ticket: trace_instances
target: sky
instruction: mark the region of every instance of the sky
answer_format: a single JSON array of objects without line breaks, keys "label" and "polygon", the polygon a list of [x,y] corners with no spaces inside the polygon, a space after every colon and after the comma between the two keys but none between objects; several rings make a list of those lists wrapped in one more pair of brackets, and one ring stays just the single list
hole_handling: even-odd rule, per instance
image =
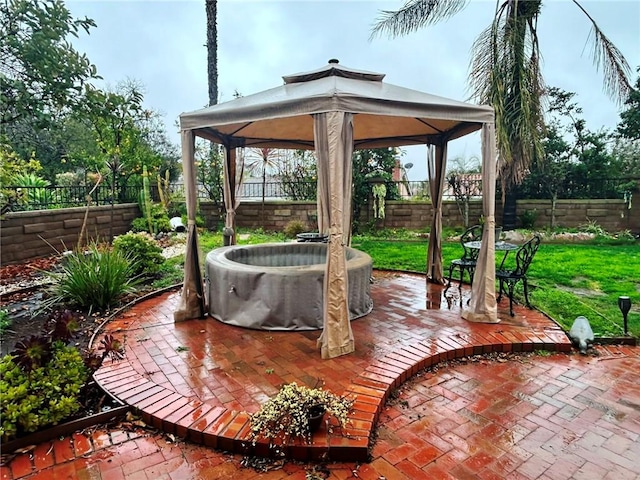
[{"label": "sky", "polygon": [[[332,58],[338,59],[342,65],[386,74],[385,82],[458,100],[469,100],[467,80],[472,42],[490,24],[497,3],[486,0],[471,0],[466,8],[448,20],[400,38],[378,37],[370,41],[371,28],[381,10],[398,10],[404,2],[396,0],[296,0],[280,1],[218,0],[218,47],[219,103],[232,100],[234,92],[248,95],[281,85],[282,76],[319,68]],[[145,85],[145,106],[163,114],[171,139],[180,143],[176,121],[181,113],[204,108],[208,102],[207,76],[206,23],[204,0],[156,1],[88,1],[66,1],[73,17],[91,17],[98,25],[90,33],[72,41],[76,49],[86,53],[105,80],[97,86],[113,88],[120,80],[133,79]],[[590,21],[573,2],[566,0],[546,0],[538,22],[538,30],[542,60],[542,73],[547,84],[575,93],[589,130],[614,129],[619,120],[620,107],[602,92],[602,76],[591,61]],[[632,71],[631,82],[635,82],[640,61],[640,3],[636,0],[601,0],[580,2],[626,58]],[[405,150],[402,162],[414,164],[409,173],[410,180],[426,180],[426,147],[412,147]],[[474,134],[452,142],[449,147],[449,159],[460,157],[469,158],[480,155],[480,135]]]}]

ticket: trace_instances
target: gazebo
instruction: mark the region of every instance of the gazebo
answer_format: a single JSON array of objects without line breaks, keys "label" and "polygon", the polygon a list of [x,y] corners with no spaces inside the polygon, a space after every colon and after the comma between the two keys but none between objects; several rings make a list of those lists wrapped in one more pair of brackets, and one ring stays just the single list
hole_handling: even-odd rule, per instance
[{"label": "gazebo", "polygon": [[196,135],[224,146],[224,182],[225,226],[233,228],[235,224],[236,194],[236,147],[315,149],[318,165],[318,223],[320,232],[328,234],[329,240],[324,285],[324,327],[318,343],[323,359],[354,352],[355,346],[348,315],[345,246],[350,243],[351,215],[352,152],[357,149],[425,145],[433,212],[427,255],[427,275],[431,282],[444,283],[441,250],[442,216],[442,197],[448,141],[482,129],[482,168],[484,231],[470,302],[463,315],[468,321],[498,322],[495,289],[494,213],[496,162],[494,112],[491,107],[469,104],[385,83],[383,74],[357,70],[341,66],[337,60],[330,60],[328,64],[316,70],[283,77],[284,85],[180,116],[183,166],[188,216],[185,273],[181,301],[174,315],[175,321],[202,317],[205,313],[203,285],[199,262],[197,231],[195,223],[197,193],[195,179],[194,143]]}]

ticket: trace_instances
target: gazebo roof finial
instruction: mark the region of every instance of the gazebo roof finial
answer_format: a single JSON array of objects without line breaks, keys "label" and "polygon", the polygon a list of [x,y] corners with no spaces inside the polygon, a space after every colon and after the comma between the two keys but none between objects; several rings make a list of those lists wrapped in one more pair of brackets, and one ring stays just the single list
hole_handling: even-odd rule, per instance
[{"label": "gazebo roof finial", "polygon": [[335,76],[358,80],[369,81],[374,81],[381,82],[385,76],[385,74],[353,69],[339,64],[339,59],[332,58],[328,60],[328,64],[318,69],[312,71],[299,73],[282,77],[286,85],[287,84],[306,82],[328,77]]}]

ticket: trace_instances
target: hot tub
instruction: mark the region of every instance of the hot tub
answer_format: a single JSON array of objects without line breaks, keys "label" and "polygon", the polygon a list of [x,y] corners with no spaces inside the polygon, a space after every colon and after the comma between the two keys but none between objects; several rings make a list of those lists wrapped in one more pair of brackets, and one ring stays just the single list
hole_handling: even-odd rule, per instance
[{"label": "hot tub", "polygon": [[[323,283],[328,244],[316,243],[278,243],[243,246],[232,246],[215,249],[206,256],[209,314],[224,323],[255,329],[276,330],[314,330],[323,328]],[[366,253],[347,247],[346,253],[348,276],[348,297],[350,320],[369,314],[373,305],[370,295],[370,281],[372,270],[372,259]]]}]

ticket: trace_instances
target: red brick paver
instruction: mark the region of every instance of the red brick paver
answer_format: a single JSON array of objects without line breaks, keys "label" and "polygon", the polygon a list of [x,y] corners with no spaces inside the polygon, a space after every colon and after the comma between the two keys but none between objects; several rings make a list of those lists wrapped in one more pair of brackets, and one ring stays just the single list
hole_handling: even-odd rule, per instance
[{"label": "red brick paver", "polygon": [[[356,353],[323,362],[314,346],[318,332],[291,333],[261,332],[231,327],[212,320],[195,320],[174,325],[171,314],[178,296],[172,293],[140,304],[109,325],[107,329],[127,343],[127,360],[105,366],[95,378],[139,408],[147,422],[201,444],[242,453],[248,413],[256,410],[283,382],[294,381],[314,386],[319,379],[335,393],[353,392],[357,397],[352,436],[346,438],[321,431],[314,439],[314,449],[300,445],[289,450],[292,456],[306,461],[329,451],[331,457],[345,463],[329,464],[330,478],[636,478],[640,470],[635,460],[640,452],[639,348],[603,347],[599,358],[561,355],[526,357],[518,361],[494,362],[479,361],[423,373],[403,385],[404,381],[426,366],[472,354],[493,351],[570,350],[566,337],[555,324],[538,312],[517,307],[515,319],[509,318],[506,304],[499,308],[503,323],[495,325],[470,324],[460,319],[459,301],[443,298],[439,287],[428,286],[421,275],[379,274],[372,291],[375,307],[371,315],[352,323],[356,344]],[[240,466],[240,458],[190,443],[170,444],[163,436],[117,430],[67,439],[16,457],[0,470],[2,478],[304,478],[305,466],[292,464],[264,475]],[[383,403],[394,392],[393,406]],[[371,443],[371,458],[365,455]]]},{"label": "red brick paver", "polygon": [[[543,349],[568,352],[570,345],[566,336],[552,321],[535,311],[519,308],[514,319],[501,310],[504,323],[493,325],[469,323],[461,319],[460,299],[443,296],[441,286],[428,285],[423,276],[379,272],[372,291],[375,307],[371,314],[352,323],[357,349],[354,354],[330,360],[321,360],[315,345],[318,332],[271,332],[242,329],[211,320],[193,320],[177,324],[173,322],[173,314],[178,298],[177,292],[141,303],[107,326],[107,331],[121,337],[127,348],[127,359],[103,366],[95,375],[97,381],[114,396],[140,411],[145,421],[164,431],[184,437],[192,430],[191,440],[238,453],[246,453],[249,416],[284,383],[294,381],[310,385],[321,383],[336,393],[352,395],[357,398],[354,415],[361,421],[352,427],[348,437],[332,440],[322,427],[310,445],[290,449],[289,455],[301,460],[326,456],[363,460],[367,459],[367,446],[382,405],[391,391],[420,369],[472,353]],[[202,407],[209,409],[216,407],[226,409],[212,424],[202,425]],[[171,392],[156,403],[149,401],[164,392]]]}]

